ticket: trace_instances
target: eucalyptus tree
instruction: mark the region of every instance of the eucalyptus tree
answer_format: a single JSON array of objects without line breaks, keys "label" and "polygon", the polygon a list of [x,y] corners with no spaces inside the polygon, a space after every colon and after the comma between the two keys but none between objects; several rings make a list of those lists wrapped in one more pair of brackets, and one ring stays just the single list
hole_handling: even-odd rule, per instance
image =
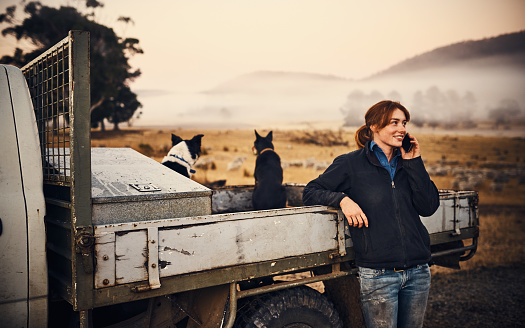
[{"label": "eucalyptus tree", "polygon": [[[37,1],[26,2],[22,1],[19,5],[24,8],[21,15],[17,13],[17,5],[7,7],[4,13],[0,15],[0,22],[8,25],[1,31],[4,38],[13,37],[19,40],[29,41],[32,45],[31,49],[16,48],[12,56],[7,55],[0,58],[0,63],[9,64],[21,67],[64,38],[70,30],[82,30],[90,32],[91,99],[91,120],[93,128],[99,126],[104,130],[104,118],[114,124],[114,129],[119,129],[119,123],[129,121],[137,110],[142,106],[129,86],[130,82],[141,75],[140,69],[133,70],[129,63],[130,56],[144,53],[139,44],[139,40],[134,38],[123,38],[118,36],[112,28],[96,22],[95,9],[103,7],[102,3],[96,0],[86,0],[84,13],[71,6],[61,6],[57,8],[46,6]],[[130,17],[120,17],[117,21],[127,24],[133,23]]]}]

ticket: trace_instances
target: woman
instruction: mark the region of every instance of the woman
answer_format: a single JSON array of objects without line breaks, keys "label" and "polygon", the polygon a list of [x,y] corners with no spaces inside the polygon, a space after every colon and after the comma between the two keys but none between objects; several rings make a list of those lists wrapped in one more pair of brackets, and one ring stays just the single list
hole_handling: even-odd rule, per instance
[{"label": "woman", "polygon": [[399,103],[385,100],[373,105],[365,115],[365,124],[356,131],[355,139],[359,149],[337,157],[324,173],[306,185],[303,194],[304,205],[326,205],[340,208],[348,221],[355,252],[355,262],[359,269],[362,309],[367,327],[422,327],[430,284],[430,272],[428,264],[431,259],[429,235],[419,216],[431,216],[439,206],[439,193],[424,167],[417,139],[410,134],[411,149],[407,152],[402,148],[402,141],[406,134],[406,123],[411,119],[408,110]]}]

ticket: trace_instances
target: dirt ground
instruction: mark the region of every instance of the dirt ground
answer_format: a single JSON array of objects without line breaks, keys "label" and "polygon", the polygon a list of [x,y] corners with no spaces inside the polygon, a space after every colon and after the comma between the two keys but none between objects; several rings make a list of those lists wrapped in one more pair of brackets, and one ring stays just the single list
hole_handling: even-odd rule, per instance
[{"label": "dirt ground", "polygon": [[451,273],[438,273],[433,276],[425,320],[425,327],[431,328],[452,327],[525,327],[525,313],[523,303],[525,296],[525,263],[514,263],[513,265],[492,267],[482,267],[471,270],[461,270]]},{"label": "dirt ground", "polygon": [[432,281],[425,321],[426,328],[454,327],[525,327],[525,313],[523,303],[525,296],[525,257],[522,240],[525,235],[525,204],[521,205],[482,204],[479,209],[480,215],[480,235],[477,252],[471,260],[461,263],[461,270],[448,269],[439,267],[432,267]]}]

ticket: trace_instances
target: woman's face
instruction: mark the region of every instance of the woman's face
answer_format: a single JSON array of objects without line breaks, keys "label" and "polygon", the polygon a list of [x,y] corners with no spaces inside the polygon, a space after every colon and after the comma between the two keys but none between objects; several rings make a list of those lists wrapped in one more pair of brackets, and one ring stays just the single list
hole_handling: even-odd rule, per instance
[{"label": "woman's face", "polygon": [[394,148],[401,147],[403,139],[406,133],[406,117],[403,111],[396,109],[392,114],[392,116],[388,124],[383,128],[378,130],[376,126],[371,126],[373,133],[373,139],[383,151],[390,152]]}]

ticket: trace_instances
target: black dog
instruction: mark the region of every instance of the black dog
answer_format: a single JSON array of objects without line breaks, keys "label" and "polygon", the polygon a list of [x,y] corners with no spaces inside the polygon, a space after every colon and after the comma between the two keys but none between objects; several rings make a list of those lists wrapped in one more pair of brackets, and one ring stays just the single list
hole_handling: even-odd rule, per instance
[{"label": "black dog", "polygon": [[283,172],[279,155],[274,151],[274,147],[272,141],[272,131],[270,131],[266,137],[262,137],[255,131],[256,138],[253,149],[257,156],[254,174],[255,184],[252,200],[254,210],[260,210],[281,208],[286,206],[286,191],[282,184],[283,178]]},{"label": "black dog", "polygon": [[162,164],[183,175],[190,178],[191,174],[196,172],[192,168],[199,158],[201,151],[201,139],[204,135],[200,134],[195,136],[190,140],[184,140],[178,136],[172,134],[172,147],[168,153],[163,159],[161,163]]}]

